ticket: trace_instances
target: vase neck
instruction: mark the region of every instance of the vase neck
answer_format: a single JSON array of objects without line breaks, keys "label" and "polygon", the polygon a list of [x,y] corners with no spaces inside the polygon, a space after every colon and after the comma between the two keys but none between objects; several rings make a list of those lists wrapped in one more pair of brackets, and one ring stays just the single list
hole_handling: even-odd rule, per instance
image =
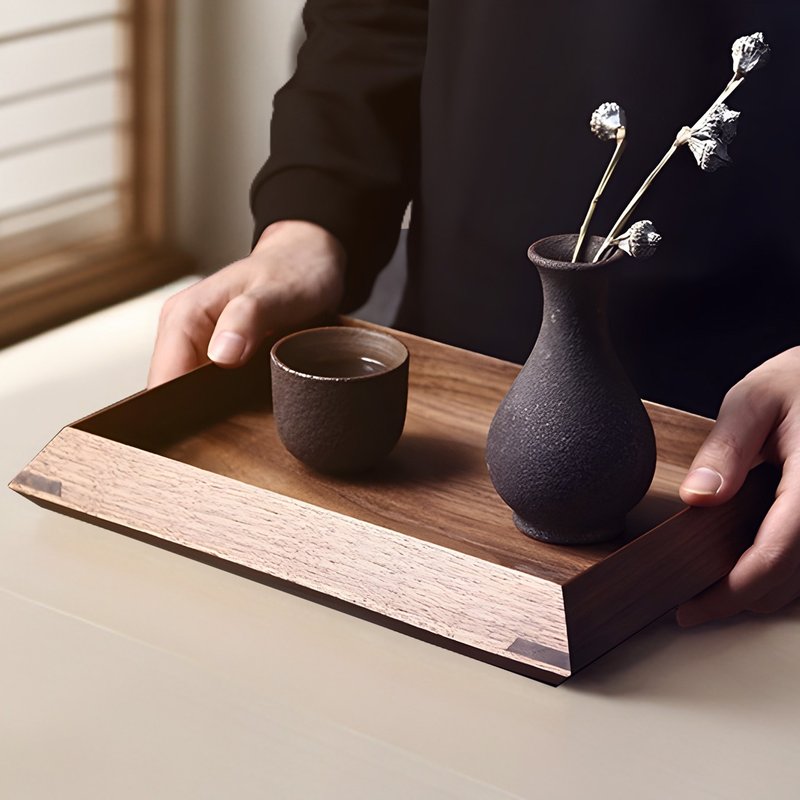
[{"label": "vase neck", "polygon": [[608,293],[608,279],[606,270],[602,268],[595,270],[581,270],[551,269],[538,267],[543,291],[543,310],[542,333],[549,329],[560,329],[566,331],[582,330],[586,336],[604,344],[608,338],[607,301]]}]

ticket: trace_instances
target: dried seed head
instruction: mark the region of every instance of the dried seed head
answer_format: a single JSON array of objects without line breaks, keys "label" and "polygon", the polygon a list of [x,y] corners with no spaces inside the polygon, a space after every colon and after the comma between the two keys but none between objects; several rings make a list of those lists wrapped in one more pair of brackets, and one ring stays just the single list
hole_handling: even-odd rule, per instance
[{"label": "dried seed head", "polygon": [[700,138],[692,136],[688,143],[689,148],[695,158],[697,163],[704,172],[713,172],[721,167],[733,163],[727,151],[727,145],[723,142],[714,138]]},{"label": "dried seed head", "polygon": [[722,103],[713,107],[688,134],[687,143],[698,164],[704,172],[713,172],[731,162],[726,146],[734,139],[740,114]]},{"label": "dried seed head", "polygon": [[592,133],[600,139],[606,141],[612,141],[616,139],[618,131],[626,126],[626,116],[624,111],[617,103],[611,102],[604,102],[592,114],[590,122],[590,126]]},{"label": "dried seed head", "polygon": [[691,132],[692,137],[700,139],[716,139],[725,144],[729,144],[735,136],[740,112],[731,109],[723,102],[713,107],[700,121]]},{"label": "dried seed head", "polygon": [[771,52],[770,47],[765,41],[763,33],[758,32],[751,35],[744,36],[737,39],[732,46],[733,69],[735,77],[741,77],[764,66],[768,62]]},{"label": "dried seed head", "polygon": [[651,220],[643,220],[635,223],[623,234],[611,242],[633,258],[647,258],[653,255],[658,247],[661,238]]}]

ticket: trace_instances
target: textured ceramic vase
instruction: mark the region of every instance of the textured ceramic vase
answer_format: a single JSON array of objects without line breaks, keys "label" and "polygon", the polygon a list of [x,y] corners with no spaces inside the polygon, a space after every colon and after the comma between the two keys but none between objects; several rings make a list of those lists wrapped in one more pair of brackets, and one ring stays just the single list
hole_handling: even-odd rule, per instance
[{"label": "textured ceramic vase", "polygon": [[[558,544],[583,544],[611,540],[623,532],[626,513],[645,495],[654,474],[656,453],[653,429],[645,409],[616,356],[609,335],[606,310],[608,274],[621,254],[599,264],[570,262],[576,236],[552,236],[536,242],[529,248],[529,257],[540,273],[543,290],[543,323],[531,355],[498,408],[488,434],[486,458],[490,476],[499,495],[512,508],[517,528],[534,538]],[[589,260],[602,241],[596,236],[588,245]]]}]

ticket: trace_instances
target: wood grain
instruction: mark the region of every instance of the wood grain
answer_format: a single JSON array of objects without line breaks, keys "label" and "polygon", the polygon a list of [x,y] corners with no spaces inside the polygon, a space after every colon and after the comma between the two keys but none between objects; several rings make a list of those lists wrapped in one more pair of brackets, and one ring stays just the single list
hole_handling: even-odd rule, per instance
[{"label": "wood grain", "polygon": [[573,671],[581,668],[608,650],[611,642],[618,643],[642,628],[658,616],[655,610],[667,611],[694,596],[726,575],[753,540],[756,529],[769,507],[777,485],[777,471],[769,465],[762,465],[751,474],[735,500],[719,507],[685,509],[567,583],[563,588]]},{"label": "wood grain", "polygon": [[[567,661],[567,644],[560,587],[535,576],[498,566],[356,519],[167,459],[72,428],[65,428],[33,461],[11,487],[56,505],[79,509],[92,517],[141,531],[336,597],[465,644],[567,675],[568,668],[548,663],[525,652],[507,650],[520,638],[537,644],[541,653],[558,652],[560,664]],[[48,491],[58,481],[59,493]]]},{"label": "wood grain", "polygon": [[[675,465],[660,461],[653,492],[630,517],[627,538],[596,546],[560,548],[525,537],[514,527],[510,512],[491,485],[484,459],[486,433],[495,409],[518,372],[519,366],[398,332],[411,355],[407,423],[399,444],[386,462],[363,477],[344,479],[314,473],[295,460],[279,442],[271,412],[267,350],[266,346],[244,371],[224,370],[211,365],[156,390],[138,396],[76,426],[84,430],[151,450],[172,459],[220,473],[235,480],[262,487],[477,557],[563,584],[641,533],[681,509],[674,490],[683,473]],[[661,435],[667,438],[669,427],[664,426]]]},{"label": "wood grain", "polygon": [[[246,368],[230,371],[208,364],[185,376],[111,406],[64,429],[18,477],[11,487],[40,503],[148,537],[201,558],[208,557],[335,598],[516,671],[557,682],[723,575],[748,545],[774,491],[774,477],[766,467],[753,473],[735,499],[716,509],[686,509],[676,495],[679,484],[712,421],[649,403],[660,455],[655,478],[648,496],[629,516],[627,533],[614,542],[588,547],[558,547],[526,538],[512,523],[509,511],[493,490],[484,461],[485,438],[494,410],[520,369],[515,365],[394,331],[411,352],[407,427],[388,461],[365,475],[343,479],[312,473],[289,455],[279,442],[271,414],[268,359],[270,340]],[[366,324],[342,318],[340,324]]]}]

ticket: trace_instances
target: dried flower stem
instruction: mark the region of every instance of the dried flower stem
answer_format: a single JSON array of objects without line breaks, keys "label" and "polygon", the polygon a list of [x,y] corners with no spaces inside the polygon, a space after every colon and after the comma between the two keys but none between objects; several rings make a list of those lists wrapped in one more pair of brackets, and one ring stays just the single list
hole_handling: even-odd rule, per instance
[{"label": "dried flower stem", "polygon": [[706,113],[700,117],[693,127],[697,127],[704,118],[716,107],[725,101],[740,84],[744,81],[745,75],[732,77],[723,91]]},{"label": "dried flower stem", "polygon": [[[642,197],[657,175],[663,168],[681,145],[687,144],[692,128],[684,127],[679,132],[669,150],[645,180],[643,184],[623,211],[594,257],[593,263],[598,262],[611,245],[611,241],[619,236],[621,231],[636,208]],[[724,102],[743,81],[745,76],[733,76],[723,91],[710,107],[698,120],[693,127],[697,127],[704,118],[720,104]]]},{"label": "dried flower stem", "polygon": [[593,259],[593,263],[598,262],[609,247],[612,240],[618,237],[621,231],[635,210],[643,195],[652,183],[655,178],[678,149],[683,143],[680,132],[667,152],[658,164],[647,177],[642,185],[617,220]]},{"label": "dried flower stem", "polygon": [[577,261],[584,240],[587,234],[590,223],[598,203],[620,159],[625,148],[626,141],[625,137],[626,131],[624,126],[618,129],[616,133],[616,145],[611,159],[596,190],[591,202],[585,218],[581,227],[572,259],[573,264]]}]

